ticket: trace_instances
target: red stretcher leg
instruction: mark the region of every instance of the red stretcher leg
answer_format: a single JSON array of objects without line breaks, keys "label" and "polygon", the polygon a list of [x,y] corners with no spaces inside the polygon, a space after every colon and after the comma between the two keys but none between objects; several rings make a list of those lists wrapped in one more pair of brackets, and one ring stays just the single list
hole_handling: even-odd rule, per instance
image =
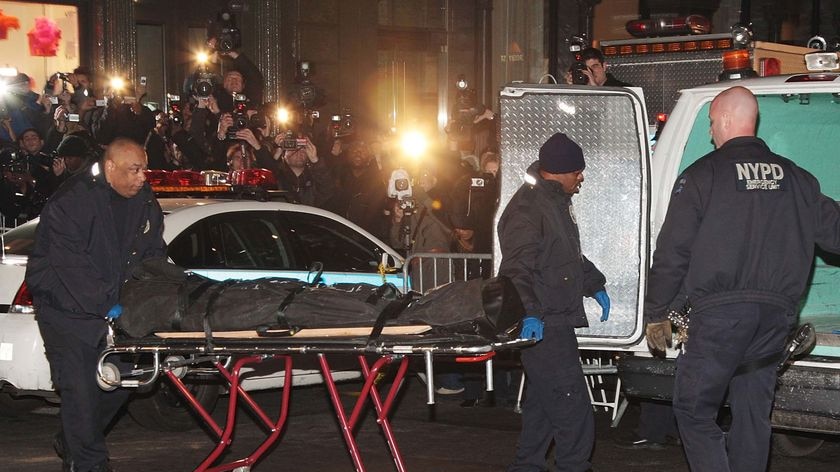
[{"label": "red stretcher leg", "polygon": [[[377,414],[377,422],[380,426],[385,437],[397,470],[399,472],[405,472],[405,466],[395,438],[392,431],[388,415],[398,392],[402,385],[408,366],[408,357],[403,357],[401,361],[393,382],[388,392],[385,403],[383,404],[380,397],[379,392],[375,385],[370,389],[370,393],[373,404]],[[378,374],[378,368],[374,371],[368,367],[367,359],[363,356],[359,356],[359,361],[366,379],[373,379],[374,383]],[[355,425],[355,418],[351,416],[351,427]],[[374,367],[378,367],[375,362]]]},{"label": "red stretcher leg", "polygon": [[381,356],[370,368],[364,356],[358,356],[365,379],[365,382],[349,419],[347,417],[336,386],[330,375],[331,371],[324,354],[318,354],[323,376],[333,404],[348,450],[357,472],[365,471],[355,438],[354,431],[368,397],[372,399],[377,415],[377,422],[382,429],[396,466],[398,472],[405,472],[405,467],[388,419],[388,414],[398,391],[402,384],[408,365],[408,358],[403,358],[391,388],[384,404],[382,403],[378,391],[374,385],[378,374],[383,366],[392,362],[392,356]]},{"label": "red stretcher leg", "polygon": [[[283,358],[285,362],[285,376],[280,413],[276,422],[271,420],[263,410],[241,386],[241,370],[245,365],[259,363],[267,358],[260,356],[251,356],[240,359],[234,364],[233,372],[229,372],[222,364],[218,362],[214,365],[230,385],[230,395],[224,431],[188,389],[181,380],[169,371],[165,372],[179,391],[216,435],[219,439],[216,447],[196,469],[196,472],[216,472],[229,471],[244,467],[250,467],[259,460],[262,456],[279,438],[288,415],[288,410],[292,380],[292,361],[290,356],[277,355],[270,358]],[[213,467],[211,466],[231,443],[231,438],[236,425],[237,404],[240,399],[247,405],[270,432],[267,438],[248,456],[242,459]]]}]

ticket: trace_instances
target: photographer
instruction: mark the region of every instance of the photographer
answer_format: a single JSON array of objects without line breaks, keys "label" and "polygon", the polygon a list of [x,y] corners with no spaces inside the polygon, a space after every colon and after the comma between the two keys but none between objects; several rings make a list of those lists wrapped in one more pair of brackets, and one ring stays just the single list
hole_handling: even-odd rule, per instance
[{"label": "photographer", "polygon": [[22,132],[27,129],[38,128],[40,133],[45,131],[48,119],[44,115],[44,110],[39,101],[39,96],[30,90],[30,78],[25,74],[20,73],[13,77],[0,77],[4,89],[0,96],[0,142],[8,144],[16,143]]},{"label": "photographer", "polygon": [[147,153],[149,169],[173,170],[182,169],[200,169],[206,160],[208,156],[184,128],[186,121],[185,116],[179,116],[175,119],[162,111],[156,111],[155,116],[156,126],[149,134],[145,143],[145,149]]},{"label": "photographer", "polygon": [[272,171],[277,179],[279,189],[289,191],[291,201],[321,208],[326,208],[328,203],[333,197],[335,193],[335,184],[331,170],[324,160],[319,158],[317,149],[308,136],[300,134],[290,130],[285,133],[278,134],[275,138],[276,149],[273,155],[258,152],[256,155],[257,167],[264,168]]},{"label": "photographer", "polygon": [[329,210],[346,218],[372,233],[377,231],[378,222],[384,208],[386,194],[386,190],[376,166],[371,165],[373,155],[367,143],[358,139],[350,142],[340,166],[338,173],[338,185],[336,193]]},{"label": "photographer", "polygon": [[223,11],[218,16],[216,20],[208,25],[207,34],[207,45],[213,52],[209,58],[211,63],[218,64],[224,59],[229,59],[229,64],[221,64],[225,72],[223,79],[223,92],[219,91],[215,95],[222,111],[231,111],[233,107],[233,95],[239,93],[247,95],[254,106],[262,104],[264,87],[264,77],[260,70],[247,56],[240,52],[241,44],[241,33],[235,24],[233,16],[229,12]]},{"label": "photographer", "polygon": [[47,199],[56,187],[56,183],[51,177],[51,170],[52,158],[41,152],[43,141],[36,129],[29,129],[22,132],[20,136],[18,149],[8,148],[0,157],[0,168],[2,168],[2,188],[0,192],[0,211],[8,218],[27,220],[37,217]]},{"label": "photographer", "polygon": [[[449,252],[452,234],[452,230],[449,224],[449,200],[438,187],[438,180],[433,169],[427,167],[421,170],[416,185],[410,185],[406,191],[396,193],[392,191],[395,186],[394,178],[402,172],[409,181],[408,174],[400,168],[392,174],[389,185],[389,196],[395,198],[389,203],[390,217],[387,222],[387,243],[404,254],[432,252],[444,253]],[[437,261],[437,271],[432,260],[422,260],[422,279],[419,260],[414,260],[411,270],[411,282],[414,290],[425,291],[448,281],[448,265],[443,261]]]},{"label": "photographer", "polygon": [[52,123],[47,134],[45,149],[52,149],[56,148],[64,136],[80,132],[85,132],[89,133],[98,128],[104,112],[104,108],[97,107],[95,97],[91,91],[87,94],[74,92],[66,101],[62,98],[67,94],[63,94],[52,114]]},{"label": "photographer", "polygon": [[93,129],[96,140],[103,144],[108,144],[116,138],[125,137],[143,146],[149,134],[155,128],[155,116],[151,109],[142,105],[142,100],[145,96],[145,85],[138,85],[135,89],[128,85],[113,83],[105,95],[109,97],[108,104],[103,113],[98,128]]},{"label": "photographer", "polygon": [[89,169],[99,156],[97,153],[100,149],[91,136],[86,131],[81,131],[74,134],[69,134],[62,139],[55,152],[55,156],[52,162],[50,179],[53,183],[53,188],[57,188],[65,181],[73,176]]},{"label": "photographer", "polygon": [[[631,85],[616,79],[613,75],[606,72],[607,66],[603,53],[597,48],[590,47],[580,51],[580,61],[572,66],[570,72],[572,83],[583,85],[600,86],[630,87]],[[583,77],[587,79],[583,83]]]}]

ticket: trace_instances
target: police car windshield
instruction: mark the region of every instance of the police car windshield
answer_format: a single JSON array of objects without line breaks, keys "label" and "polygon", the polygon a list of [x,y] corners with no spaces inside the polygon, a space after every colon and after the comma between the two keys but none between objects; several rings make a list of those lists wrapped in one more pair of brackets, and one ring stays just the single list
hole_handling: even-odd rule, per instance
[{"label": "police car windshield", "polygon": [[2,235],[2,239],[4,250],[3,255],[28,256],[34,245],[36,224],[27,224],[8,231]]}]

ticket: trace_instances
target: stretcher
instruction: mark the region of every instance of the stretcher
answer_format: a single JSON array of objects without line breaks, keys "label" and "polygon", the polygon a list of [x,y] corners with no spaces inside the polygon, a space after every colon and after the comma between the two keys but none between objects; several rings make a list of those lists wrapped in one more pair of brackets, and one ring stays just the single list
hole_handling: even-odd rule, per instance
[{"label": "stretcher", "polygon": [[[409,359],[421,357],[425,368],[428,404],[434,404],[433,359],[442,357],[459,362],[487,362],[488,388],[492,388],[492,358],[496,351],[532,345],[533,340],[494,341],[477,335],[440,335],[427,326],[384,327],[371,333],[371,328],[333,328],[292,332],[285,330],[272,330],[202,333],[161,333],[145,338],[113,338],[98,361],[98,381],[102,389],[145,387],[165,377],[186,400],[218,440],[215,447],[194,471],[225,471],[248,472],[280,438],[289,412],[293,360],[303,356],[316,356],[345,444],[357,472],[366,471],[354,435],[368,403],[372,404],[376,419],[393,459],[397,471],[404,472],[406,467],[388,418],[409,367]],[[281,407],[276,417],[270,417],[242,386],[243,367],[256,365],[270,359],[282,361],[286,377],[281,392]],[[216,421],[191,392],[184,380],[192,369],[216,375],[229,387],[228,409],[223,425]],[[221,464],[215,464],[233,442],[238,405],[246,406],[267,431],[267,437],[248,456]],[[329,359],[335,355],[348,356],[355,357],[364,381],[360,394],[349,412],[341,402]],[[121,372],[107,359],[120,355],[135,355],[150,365],[135,365],[131,372]],[[393,369],[393,382],[381,391],[375,380],[389,368]]]}]

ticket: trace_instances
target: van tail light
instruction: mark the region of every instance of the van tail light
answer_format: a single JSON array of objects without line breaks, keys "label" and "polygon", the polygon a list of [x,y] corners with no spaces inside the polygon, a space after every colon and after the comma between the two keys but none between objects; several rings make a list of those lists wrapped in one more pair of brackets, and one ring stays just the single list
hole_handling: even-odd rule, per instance
[{"label": "van tail light", "polygon": [[768,76],[781,75],[781,64],[779,59],[772,57],[769,57],[760,59],[759,66],[759,76],[764,77]]},{"label": "van tail light", "polygon": [[34,313],[33,299],[29,290],[25,282],[24,281],[21,285],[14,298],[9,312],[16,313]]}]

